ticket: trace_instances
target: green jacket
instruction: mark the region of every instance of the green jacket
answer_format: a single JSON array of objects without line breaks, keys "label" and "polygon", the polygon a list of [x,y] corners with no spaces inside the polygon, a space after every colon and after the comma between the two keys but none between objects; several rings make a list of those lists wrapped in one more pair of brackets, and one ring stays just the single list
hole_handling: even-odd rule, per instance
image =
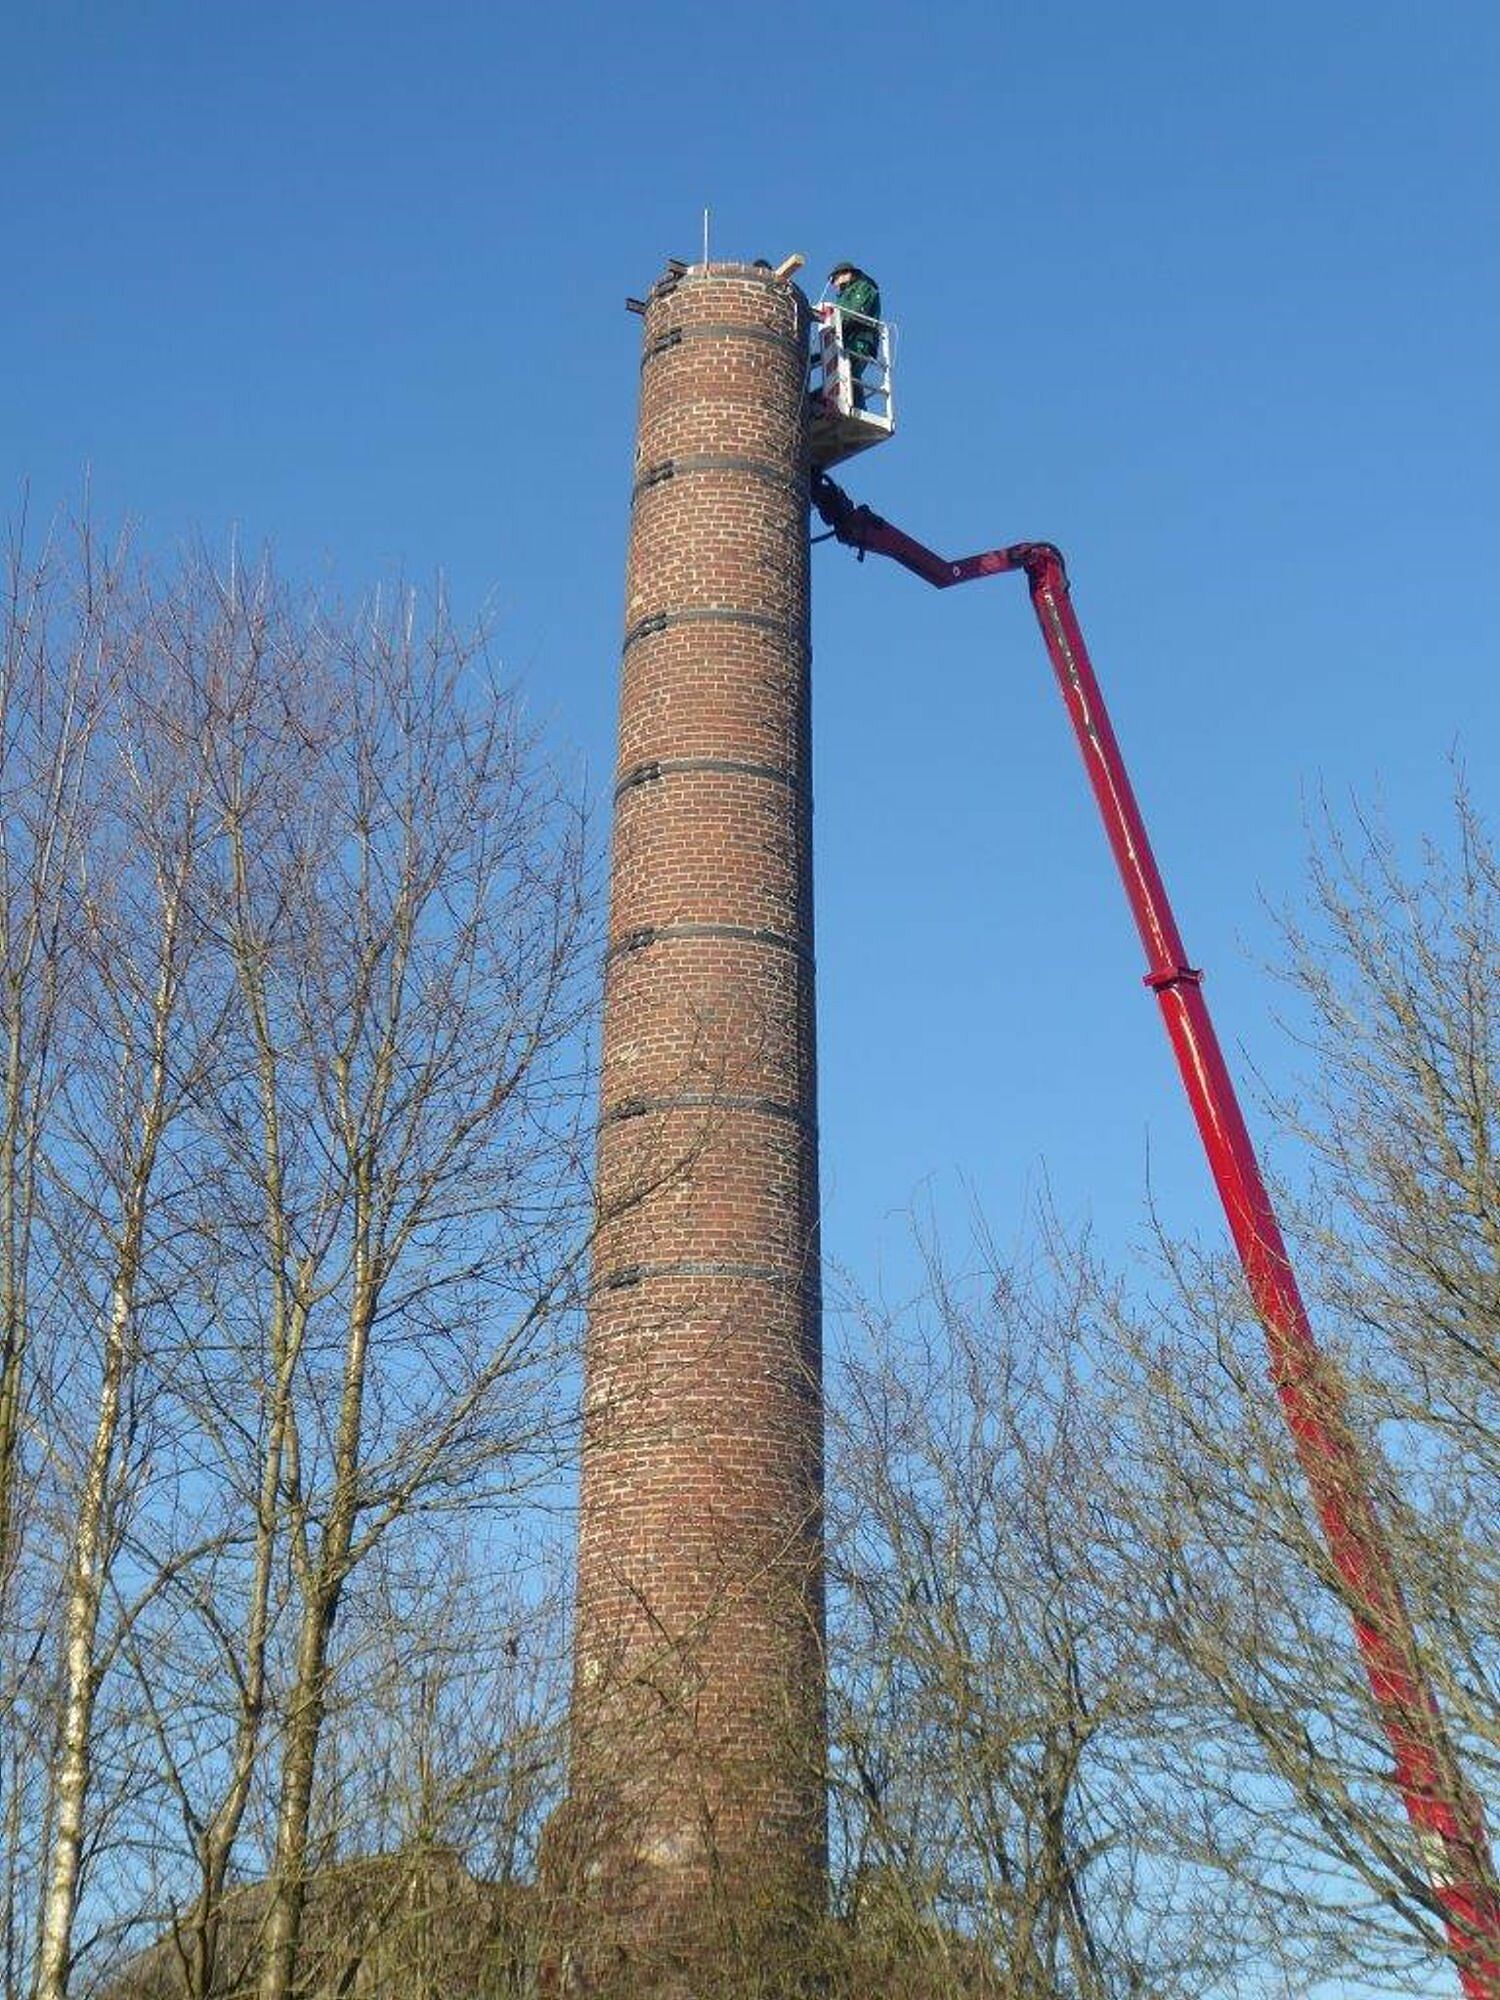
[{"label": "green jacket", "polygon": [[[842,312],[859,314],[871,320],[879,320],[881,312],[880,293],[875,281],[863,273],[857,273],[835,295],[835,302]],[[878,349],[878,330],[875,326],[846,322],[844,328],[844,347],[854,356],[872,357]]]}]

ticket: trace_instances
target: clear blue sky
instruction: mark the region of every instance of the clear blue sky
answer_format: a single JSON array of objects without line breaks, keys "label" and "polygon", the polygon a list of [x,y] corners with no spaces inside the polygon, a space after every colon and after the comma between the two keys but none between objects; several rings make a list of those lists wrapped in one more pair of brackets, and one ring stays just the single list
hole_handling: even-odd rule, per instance
[{"label": "clear blue sky", "polygon": [[[499,646],[557,741],[607,796],[639,327],[621,308],[673,255],[696,256],[706,203],[719,256],[851,256],[875,271],[900,330],[899,438],[848,471],[850,488],[946,552],[1048,536],[1068,551],[1077,601],[1185,927],[1229,1040],[1279,1072],[1264,906],[1296,891],[1308,797],[1381,791],[1399,828],[1439,825],[1455,744],[1483,802],[1497,781],[1497,221],[1500,10],[1492,0],[1180,0],[851,6],[356,4],[55,4],[9,10],[0,91],[7,278],[0,320],[0,472],[44,514],[92,481],[95,509],[165,548],[193,532],[271,540],[286,571],[359,590],[393,565],[497,611]],[[1211,1213],[1139,960],[1019,584],[1001,580],[947,597],[827,547],[816,551],[815,663],[823,1113],[830,1252],[864,1269],[924,1180],[943,1214],[981,1200],[1004,1236],[1044,1170],[1063,1209],[1123,1238],[1139,1218],[1148,1167],[1165,1219],[1195,1225]]]}]

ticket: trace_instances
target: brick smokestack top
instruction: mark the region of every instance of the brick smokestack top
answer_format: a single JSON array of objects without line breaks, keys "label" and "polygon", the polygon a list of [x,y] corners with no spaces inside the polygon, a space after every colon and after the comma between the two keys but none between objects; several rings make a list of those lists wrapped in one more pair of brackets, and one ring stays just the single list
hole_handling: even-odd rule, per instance
[{"label": "brick smokestack top", "polygon": [[646,308],[627,576],[598,1149],[599,1235],[588,1333],[570,1804],[582,1928],[610,1934],[620,1978],[646,1939],[706,1942],[710,1920],[785,1938],[820,1900],[823,1857],[820,1322],[810,833],[807,455],[804,387],[809,309],[799,290],[750,265],[713,264],[658,283]]}]

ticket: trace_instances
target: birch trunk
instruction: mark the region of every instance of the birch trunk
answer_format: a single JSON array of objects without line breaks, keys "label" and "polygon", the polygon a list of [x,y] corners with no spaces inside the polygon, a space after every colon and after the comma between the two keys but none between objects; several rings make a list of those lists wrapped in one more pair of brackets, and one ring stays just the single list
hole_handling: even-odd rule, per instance
[{"label": "birch trunk", "polygon": [[64,1608],[63,1704],[55,1768],[55,1823],[40,1925],[35,2000],[65,2000],[85,1829],[85,1808],[91,1762],[93,1712],[98,1688],[95,1642],[109,1552],[112,1475],[138,1270],[138,1231],[134,1252],[121,1260],[109,1306],[99,1399],[67,1573]]},{"label": "birch trunk", "polygon": [[[147,1226],[162,1143],[182,1079],[170,1076],[169,1043],[180,998],[184,862],[173,877],[157,872],[160,927],[145,1024],[140,1095],[130,1090],[136,1054],[125,1031],[114,1057],[120,1150],[116,1167],[122,1219],[113,1240],[95,1417],[65,1569],[62,1615],[61,1715],[54,1767],[54,1818],[38,1932],[34,2000],[65,2000],[83,1861],[95,1705],[102,1673],[96,1649],[100,1610],[113,1551],[119,1502],[117,1454],[128,1375],[135,1364],[136,1322]],[[129,982],[128,967],[110,964],[102,976]],[[103,959],[114,941],[101,938]]]}]

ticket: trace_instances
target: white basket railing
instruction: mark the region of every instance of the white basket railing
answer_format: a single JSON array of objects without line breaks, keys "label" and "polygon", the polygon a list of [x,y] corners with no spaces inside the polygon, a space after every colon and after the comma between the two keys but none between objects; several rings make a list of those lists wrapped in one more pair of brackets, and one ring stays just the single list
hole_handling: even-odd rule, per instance
[{"label": "white basket railing", "polygon": [[[891,375],[892,330],[888,322],[853,312],[830,303],[819,306],[809,369],[809,392],[814,398],[841,415],[856,415],[869,418],[888,428],[893,422]],[[851,351],[848,338],[864,328],[874,332],[874,352]]]}]

